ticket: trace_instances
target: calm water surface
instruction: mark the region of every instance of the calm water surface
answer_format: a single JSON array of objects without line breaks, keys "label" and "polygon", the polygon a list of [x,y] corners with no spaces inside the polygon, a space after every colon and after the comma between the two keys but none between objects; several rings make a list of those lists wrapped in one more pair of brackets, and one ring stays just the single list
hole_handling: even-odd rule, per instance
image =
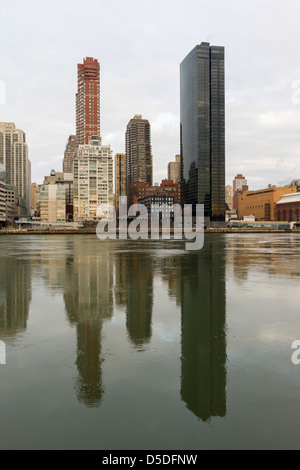
[{"label": "calm water surface", "polygon": [[291,363],[291,344],[300,337],[300,235],[214,235],[206,236],[205,248],[198,253],[187,253],[182,242],[100,242],[95,236],[0,236],[0,338],[7,346],[7,364],[0,366],[0,449],[198,450],[203,449],[300,448],[300,367]]}]

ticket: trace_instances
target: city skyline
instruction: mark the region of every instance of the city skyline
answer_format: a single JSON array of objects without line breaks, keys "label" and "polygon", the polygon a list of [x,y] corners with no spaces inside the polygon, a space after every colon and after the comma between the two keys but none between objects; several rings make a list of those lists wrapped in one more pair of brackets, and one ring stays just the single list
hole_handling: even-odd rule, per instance
[{"label": "city skyline", "polygon": [[[20,2],[17,15],[12,14],[11,5],[3,5],[5,23],[1,24],[2,37],[7,36],[14,20],[17,39],[3,51],[1,81],[6,85],[6,104],[0,104],[1,121],[14,123],[26,132],[33,172],[32,180],[39,183],[51,167],[60,170],[67,137],[75,132],[74,116],[76,85],[76,65],[86,56],[98,57],[101,68],[101,133],[104,141],[110,143],[114,153],[124,152],[124,130],[130,117],[138,112],[151,122],[154,163],[154,180],[159,181],[166,176],[166,166],[179,152],[179,65],[182,59],[194,45],[207,40],[213,45],[222,44],[226,47],[227,65],[226,87],[227,149],[226,183],[230,185],[237,172],[246,173],[251,188],[261,188],[270,183],[282,185],[297,177],[297,162],[300,151],[300,141],[298,134],[300,123],[298,84],[300,77],[300,68],[294,59],[298,34],[297,19],[300,7],[296,2],[288,1],[289,8],[280,7],[278,2],[266,2],[260,7],[261,15],[257,17],[257,2],[245,3],[242,10],[232,0],[223,5],[212,2],[200,17],[202,2],[188,1],[184,8],[172,1],[172,14],[170,19],[170,3],[166,1],[161,8],[159,20],[152,12],[145,16],[145,7],[133,8],[135,2],[129,1],[126,7],[118,4],[121,22],[115,14],[115,3],[102,8],[94,2],[87,3],[94,8],[94,18],[90,18],[89,10],[68,9],[69,3],[60,4],[54,1],[51,7],[33,9],[34,1],[29,1],[25,8]],[[81,25],[87,35],[68,34]],[[20,49],[20,41],[25,33],[29,48]],[[177,34],[188,21],[190,30],[183,35]],[[29,31],[28,22],[32,16],[37,28]],[[240,28],[229,28],[233,18]],[[113,17],[115,22],[113,30],[107,27]],[[46,25],[43,19],[45,13],[49,19]],[[87,17],[92,26],[87,29]],[[255,29],[256,35],[248,34]],[[100,25],[94,29],[96,20]]]}]

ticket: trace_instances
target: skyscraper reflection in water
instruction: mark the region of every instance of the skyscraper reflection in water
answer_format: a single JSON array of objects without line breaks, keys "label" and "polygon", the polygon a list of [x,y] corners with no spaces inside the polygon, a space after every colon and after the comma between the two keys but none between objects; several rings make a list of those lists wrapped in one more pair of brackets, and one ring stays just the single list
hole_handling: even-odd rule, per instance
[{"label": "skyscraper reflection in water", "polygon": [[0,339],[4,340],[13,339],[16,335],[26,331],[32,293],[31,292],[32,273],[31,260],[8,256],[2,253],[0,267]]},{"label": "skyscraper reflection in water", "polygon": [[225,272],[225,243],[221,237],[212,240],[212,235],[206,238],[205,247],[197,254],[183,256],[181,265],[182,289],[182,363],[181,396],[187,407],[191,411],[202,421],[208,421],[213,417],[226,417],[226,295]]},{"label": "skyscraper reflection in water", "polygon": [[145,344],[150,343],[152,335],[152,320],[153,298],[154,294],[153,289],[153,277],[154,265],[152,257],[144,253],[140,253],[136,252],[131,255],[127,263],[127,289],[126,312],[126,320],[128,335],[131,341],[137,348],[141,348]]},{"label": "skyscraper reflection in water", "polygon": [[79,375],[76,381],[75,387],[78,400],[89,407],[96,407],[100,405],[104,390],[102,382],[102,360],[101,355],[102,327],[104,322],[111,319],[113,314],[113,264],[107,251],[102,249],[100,253],[95,252],[93,243],[77,243],[75,239],[73,252],[66,259],[66,280],[64,297],[67,314],[71,324],[76,325],[77,333],[77,367]]}]

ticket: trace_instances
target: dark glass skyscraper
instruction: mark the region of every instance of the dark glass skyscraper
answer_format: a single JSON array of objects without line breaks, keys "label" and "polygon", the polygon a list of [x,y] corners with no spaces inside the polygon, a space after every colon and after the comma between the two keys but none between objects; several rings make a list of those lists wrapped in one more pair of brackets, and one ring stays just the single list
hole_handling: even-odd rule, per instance
[{"label": "dark glass skyscraper", "polygon": [[181,151],[182,159],[181,168],[182,190],[182,203],[187,204],[205,204],[205,216],[209,217],[211,221],[225,221],[225,92],[224,51],[223,47],[212,46],[208,43],[202,43],[192,50],[181,64]]}]

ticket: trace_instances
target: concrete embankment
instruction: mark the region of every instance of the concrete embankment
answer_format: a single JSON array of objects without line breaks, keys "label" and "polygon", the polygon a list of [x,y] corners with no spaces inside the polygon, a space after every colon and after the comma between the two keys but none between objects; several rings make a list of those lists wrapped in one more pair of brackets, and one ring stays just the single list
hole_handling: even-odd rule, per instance
[{"label": "concrete embankment", "polygon": [[[0,236],[3,235],[94,235],[96,234],[95,230],[43,230],[35,231],[34,230],[22,230],[0,230]],[[207,234],[219,233],[228,234],[239,234],[243,233],[252,234],[262,234],[269,233],[267,234],[289,233],[300,234],[300,230],[278,229],[209,229],[204,231]],[[171,229],[170,233],[172,236],[175,232]],[[151,235],[151,231],[148,231],[149,235]],[[163,232],[161,231],[158,233],[163,234]]]}]

